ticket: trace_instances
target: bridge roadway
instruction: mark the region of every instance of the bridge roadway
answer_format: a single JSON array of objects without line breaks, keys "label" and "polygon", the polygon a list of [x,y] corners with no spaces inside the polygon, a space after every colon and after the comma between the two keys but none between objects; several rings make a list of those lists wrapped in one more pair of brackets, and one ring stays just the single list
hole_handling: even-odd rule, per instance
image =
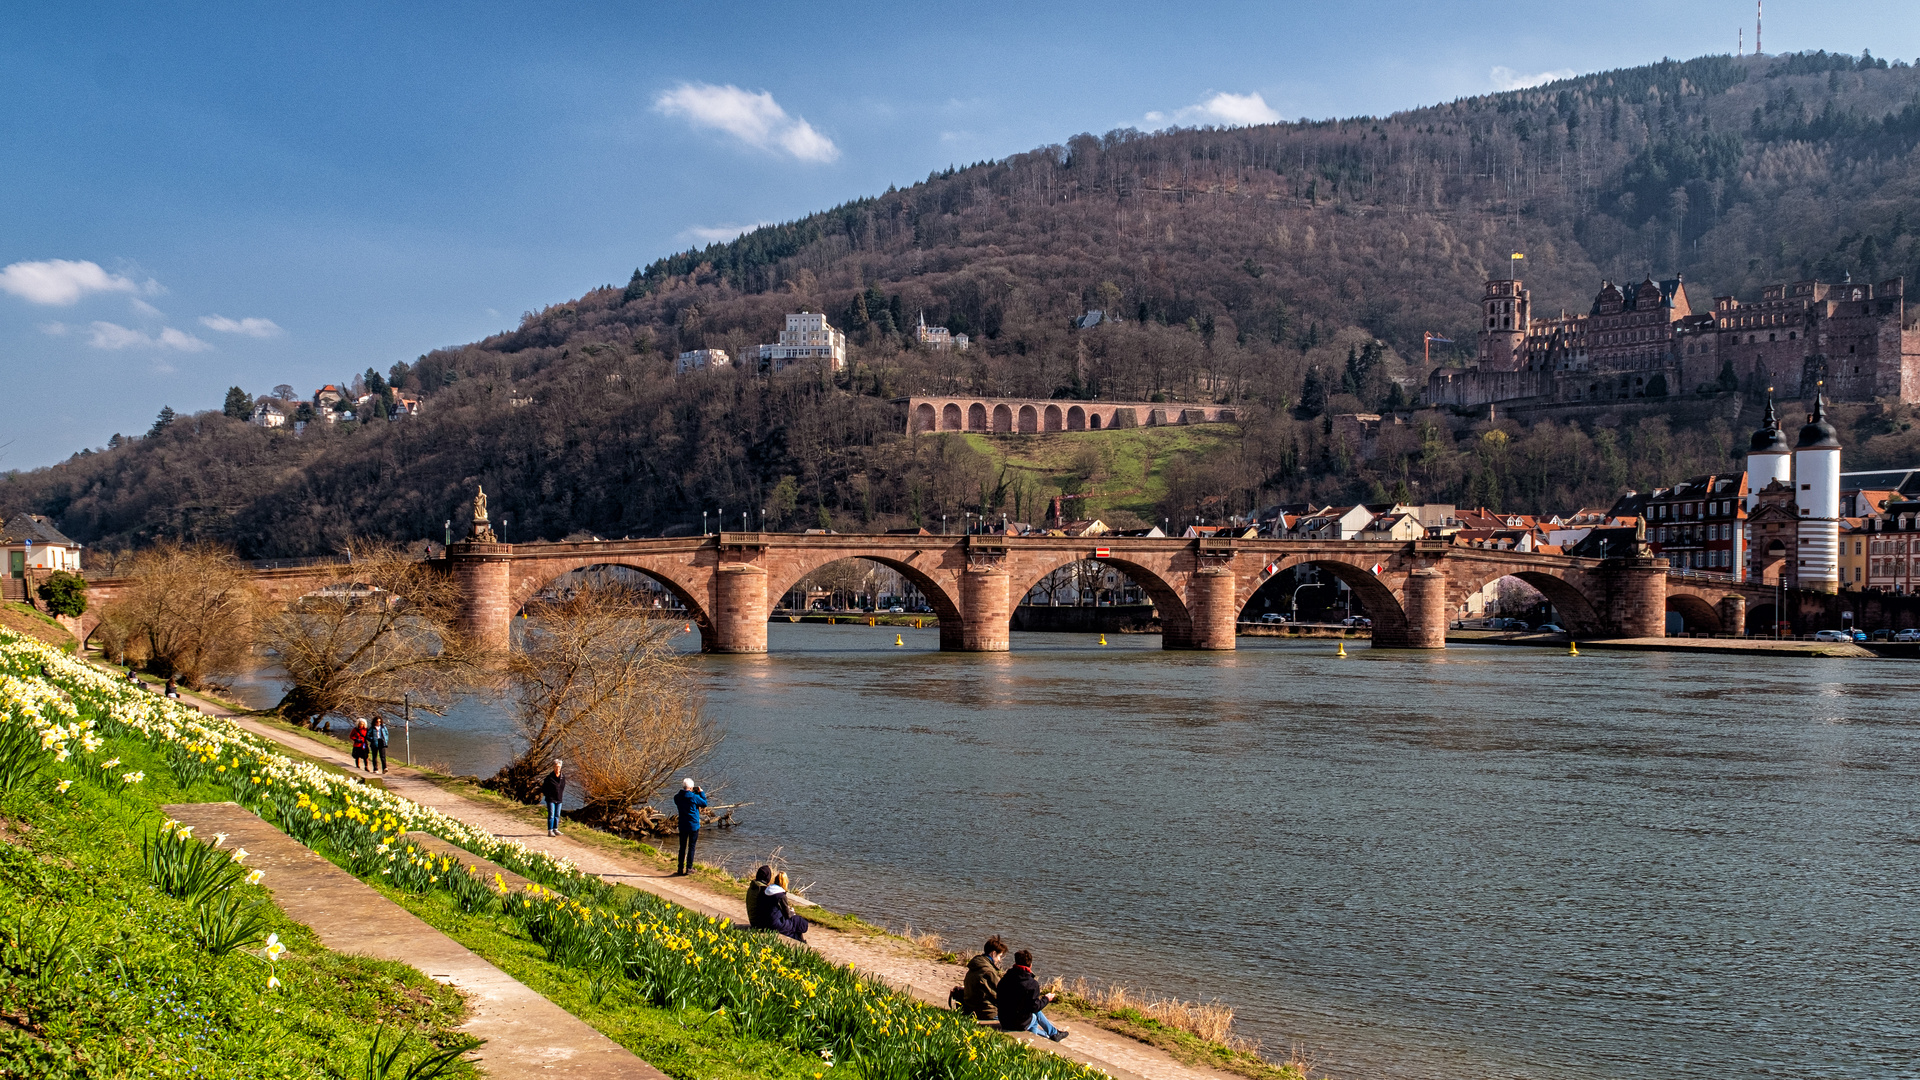
[{"label": "bridge roadway", "polygon": [[[1749,598],[1772,605],[1774,588],[1670,573],[1648,554],[1602,560],[1457,546],[1445,541],[1303,541],[1263,539],[1095,538],[727,532],[703,537],[562,543],[456,542],[439,564],[457,579],[465,597],[461,629],[492,648],[507,647],[512,617],[562,574],[594,566],[628,566],[658,581],[684,604],[710,653],[766,652],[770,605],[813,571],[846,558],[869,559],[895,568],[921,590],[939,617],[942,650],[999,652],[1008,649],[1012,606],[1047,573],[1070,563],[1099,556],[1140,585],[1158,608],[1167,649],[1233,650],[1236,618],[1257,590],[1276,573],[1312,563],[1351,587],[1372,620],[1375,647],[1444,649],[1447,624],[1472,592],[1503,576],[1515,576],[1540,590],[1558,609],[1568,630],[1580,638],[1663,637],[1668,610],[1679,610],[1693,628],[1743,630]],[[351,576],[349,566],[338,564],[256,570],[256,585],[267,598],[283,603]],[[83,638],[97,626],[98,613],[125,584],[123,579],[90,580],[90,614],[82,619]]]}]

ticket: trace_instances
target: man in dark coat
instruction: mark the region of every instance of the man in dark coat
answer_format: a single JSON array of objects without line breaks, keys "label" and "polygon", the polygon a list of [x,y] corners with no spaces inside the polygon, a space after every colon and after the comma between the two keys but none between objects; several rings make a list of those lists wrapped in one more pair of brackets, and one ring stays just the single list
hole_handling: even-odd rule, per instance
[{"label": "man in dark coat", "polygon": [[746,889],[745,902],[749,927],[753,929],[770,929],[765,910],[765,890],[772,880],[773,871],[769,865],[763,864],[757,871]]},{"label": "man in dark coat", "polygon": [[674,800],[678,813],[679,856],[676,876],[689,875],[694,867],[695,850],[700,826],[700,810],[707,807],[709,803],[702,790],[691,777],[683,778],[683,789],[675,795]]},{"label": "man in dark coat", "polygon": [[1032,953],[1026,949],[1015,953],[1014,966],[998,983],[997,998],[1001,1031],[1029,1031],[1056,1041],[1064,1040],[1070,1033],[1055,1026],[1045,1015],[1043,1009],[1055,999],[1055,995],[1043,992],[1032,970]]},{"label": "man in dark coat", "polygon": [[983,952],[969,961],[963,984],[963,997],[962,1010],[980,1020],[998,1021],[997,991],[1001,977],[1000,960],[1009,951],[1004,943],[997,935],[986,940]]},{"label": "man in dark coat", "polygon": [[553,771],[544,778],[542,785],[542,798],[548,812],[548,836],[557,836],[560,813],[567,781],[562,774],[563,762],[557,758],[553,763]]}]

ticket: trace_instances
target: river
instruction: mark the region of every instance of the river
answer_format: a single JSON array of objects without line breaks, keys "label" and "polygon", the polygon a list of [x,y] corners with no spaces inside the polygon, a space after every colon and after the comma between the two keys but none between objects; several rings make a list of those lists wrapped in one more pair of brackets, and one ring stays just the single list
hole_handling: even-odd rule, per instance
[{"label": "river", "polygon": [[[1886,1077],[1920,1070],[1920,1024],[1907,1014],[1920,964],[1920,827],[1913,821],[1920,729],[1909,704],[1920,667],[1897,662],[1459,647],[1436,653],[1333,651],[1333,643],[1242,638],[1238,653],[1163,653],[1158,637],[1015,634],[1010,654],[939,654],[936,632],[880,628],[773,625],[768,656],[698,657],[710,709],[728,735],[707,776],[729,802],[749,802],[741,828],[703,838],[702,854],[743,869],[778,849],[814,900],[886,924],[935,931],[964,954],[993,931],[1037,953],[1038,969],[1233,1004],[1241,1031],[1280,1049],[1297,1043],[1340,1078]],[[497,706],[473,701],[412,735],[415,759],[484,775],[508,753],[508,727]]]}]

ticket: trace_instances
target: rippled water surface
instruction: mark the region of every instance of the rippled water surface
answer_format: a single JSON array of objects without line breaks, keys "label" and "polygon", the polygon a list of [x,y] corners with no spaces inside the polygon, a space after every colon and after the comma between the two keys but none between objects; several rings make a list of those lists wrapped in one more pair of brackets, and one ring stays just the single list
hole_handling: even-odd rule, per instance
[{"label": "rippled water surface", "polygon": [[[1913,816],[1920,738],[1911,703],[1920,667],[1896,661],[1840,661],[1459,647],[1435,654],[1358,650],[1338,661],[1328,645],[1243,638],[1236,654],[1162,653],[1158,638],[1016,634],[1008,655],[938,654],[936,633],[836,627],[774,625],[769,656],[698,658],[711,709],[729,733],[714,770],[728,801],[748,801],[743,828],[705,839],[703,854],[744,866],[778,847],[817,900],[890,924],[935,930],[963,950],[994,931],[1039,954],[1039,968],[1235,1004],[1243,1030],[1275,1046],[1301,1043],[1336,1077],[1881,1077],[1920,1074],[1920,1032],[1911,1010],[1920,960],[1920,828]],[[414,730],[414,755],[468,772],[490,772],[508,752],[505,720],[491,706],[471,702],[435,728]]]}]

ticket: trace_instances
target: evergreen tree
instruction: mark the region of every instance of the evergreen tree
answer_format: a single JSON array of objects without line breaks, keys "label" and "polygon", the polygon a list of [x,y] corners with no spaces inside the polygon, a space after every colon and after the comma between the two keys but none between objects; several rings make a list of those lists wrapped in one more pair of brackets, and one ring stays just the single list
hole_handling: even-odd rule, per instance
[{"label": "evergreen tree", "polygon": [[223,414],[228,417],[240,420],[248,420],[252,410],[252,399],[241,387],[235,386],[228,390],[223,407]]},{"label": "evergreen tree", "polygon": [[176,413],[168,406],[163,406],[158,415],[154,424],[147,435],[151,437],[159,434],[174,423]]},{"label": "evergreen tree", "polygon": [[1739,380],[1733,366],[1732,358],[1728,357],[1725,361],[1716,381],[1718,389],[1724,392],[1737,391],[1739,387]]},{"label": "evergreen tree", "polygon": [[1302,387],[1300,409],[1308,417],[1317,417],[1324,413],[1327,405],[1328,393],[1325,381],[1318,366],[1309,369]]},{"label": "evergreen tree", "polygon": [[648,291],[647,284],[642,271],[637,267],[622,295],[622,304],[630,303],[645,296]]}]

